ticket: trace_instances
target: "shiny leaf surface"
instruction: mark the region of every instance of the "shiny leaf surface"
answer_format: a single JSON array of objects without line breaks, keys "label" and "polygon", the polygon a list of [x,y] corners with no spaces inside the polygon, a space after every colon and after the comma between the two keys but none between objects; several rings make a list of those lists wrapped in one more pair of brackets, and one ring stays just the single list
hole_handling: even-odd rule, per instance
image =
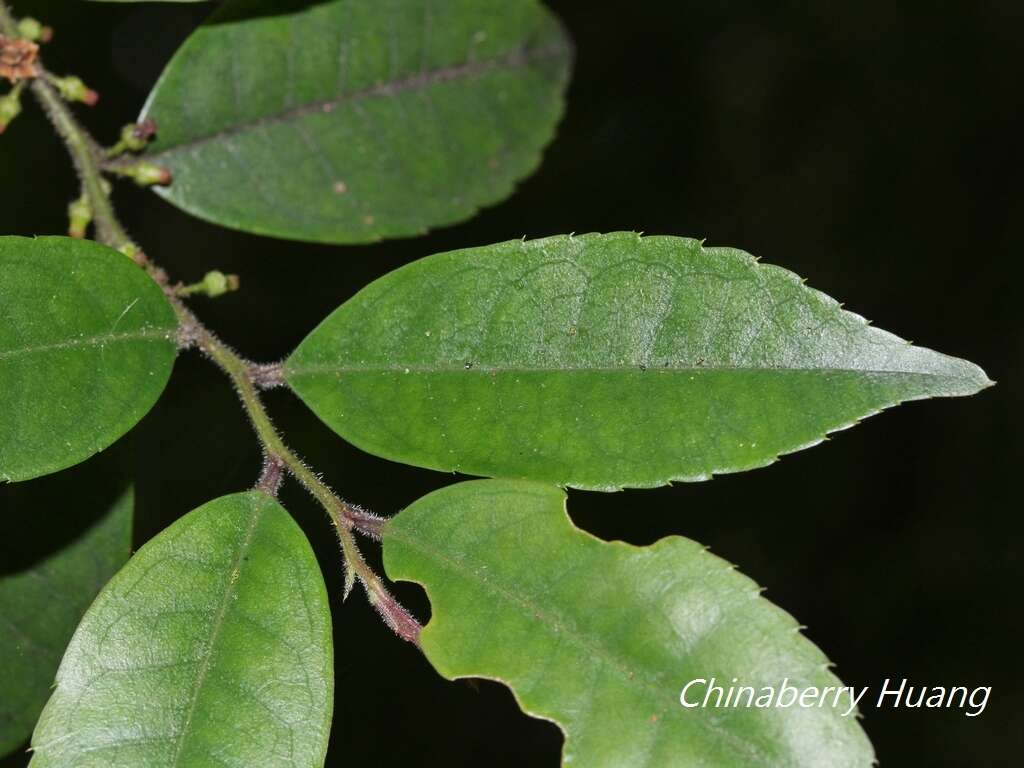
[{"label": "shiny leaf surface", "polygon": [[[825,655],[800,634],[793,618],[764,599],[755,583],[693,541],[673,536],[648,547],[602,542],[574,528],[565,512],[562,490],[524,481],[474,481],[455,485],[425,496],[388,523],[384,533],[385,564],[390,577],[423,583],[430,599],[432,618],[420,636],[428,659],[445,678],[482,677],[507,683],[525,712],[556,722],[566,736],[561,765],[591,768],[657,768],[700,765],[707,768],[829,766],[872,766],[873,752],[854,715],[849,692],[834,696],[842,684],[829,670]],[[679,695],[688,681],[714,679],[727,685],[735,678],[762,695],[765,688],[831,689],[824,707],[682,707]],[[686,703],[700,702],[707,683],[689,689]]]},{"label": "shiny leaf surface", "polygon": [[245,231],[301,240],[353,243],[420,234],[431,227],[458,222],[510,195],[516,182],[533,171],[559,120],[569,71],[570,47],[559,23],[535,0],[481,3],[476,0],[382,2],[378,0],[333,0],[316,3],[274,0],[227,3],[184,43],[159,80],[142,115],[160,126],[149,158],[172,169],[175,181],[160,193],[174,204],[199,217]]},{"label": "shiny leaf surface", "polygon": [[972,394],[990,383],[978,366],[909,343],[867,323],[789,272],[729,248],[704,248],[697,240],[618,233],[506,243],[431,256],[382,277],[339,308],[305,339],[284,366],[288,383],[322,420],[355,445],[386,458],[445,471],[549,481],[561,485],[606,490],[692,480],[765,466],[781,455],[817,444],[829,433],[905,400]]},{"label": "shiny leaf surface", "polygon": [[0,237],[0,391],[4,400],[0,413],[0,481],[23,480],[69,467],[107,447],[137,423],[153,405],[166,385],[176,353],[176,316],[159,287],[135,263],[122,254],[92,242],[59,237]]},{"label": "shiny leaf surface", "polygon": [[56,687],[34,733],[32,768],[83,768],[120,765],[159,767],[213,765],[310,767],[324,765],[333,700],[333,667],[330,617],[325,586],[310,545],[287,512],[266,495],[256,491],[219,498],[186,515],[144,546],[103,590],[78,627],[60,667]]}]

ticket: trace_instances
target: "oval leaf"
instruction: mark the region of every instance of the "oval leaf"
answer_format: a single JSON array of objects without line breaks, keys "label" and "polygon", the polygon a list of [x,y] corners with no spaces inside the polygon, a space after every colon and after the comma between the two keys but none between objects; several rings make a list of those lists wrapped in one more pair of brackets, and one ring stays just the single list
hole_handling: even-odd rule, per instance
[{"label": "oval leaf", "polygon": [[991,383],[977,366],[905,342],[864,322],[784,269],[760,264],[742,251],[703,247],[695,240],[621,233],[513,242],[432,256],[384,276],[337,310],[304,340],[286,364],[286,381],[333,430],[368,452],[419,466],[488,476],[529,478],[589,489],[654,486],[768,465],[783,453],[815,445],[828,433],[907,399],[970,394]]},{"label": "oval leaf", "polygon": [[186,515],[143,547],[101,593],[77,629],[58,672],[56,689],[34,731],[32,768],[143,765],[153,768],[198,765],[323,766],[332,710],[333,668],[330,614],[323,580],[309,543],[286,511],[265,494],[255,491],[219,498]]},{"label": "oval leaf", "polygon": [[[555,722],[566,735],[562,764],[601,768],[656,768],[697,765],[713,768],[797,766],[872,766],[873,752],[855,717],[849,690],[834,694],[843,684],[829,672],[827,658],[800,633],[792,617],[760,597],[758,586],[696,543],[676,536],[646,548],[602,542],[574,528],[565,513],[563,491],[523,481],[473,481],[452,486],[422,498],[387,524],[384,533],[385,567],[391,577],[423,583],[430,597],[432,617],[420,636],[426,657],[445,678],[476,677],[495,679],[510,685],[523,711]],[[832,689],[827,705],[819,707],[682,707],[679,696],[687,681],[713,679],[727,684],[735,678],[762,694],[764,688]],[[688,704],[701,700],[699,684],[688,692]]]},{"label": "oval leaf", "polygon": [[136,264],[118,252],[92,242],[56,237],[36,238],[0,237],[0,390],[5,401],[0,413],[0,481],[24,480],[71,466],[107,447],[137,423],[152,407],[167,382],[176,352],[174,312],[158,286]]},{"label": "oval leaf", "polygon": [[3,692],[0,696],[0,756],[25,743],[49,695],[58,665],[76,626],[99,591],[130,557],[133,504],[133,494],[120,458],[109,453],[50,479],[0,487],[0,669],[4,669]]},{"label": "oval leaf", "polygon": [[429,227],[457,222],[510,195],[516,182],[533,171],[560,118],[570,64],[570,46],[557,20],[535,0],[482,3],[471,0],[383,2],[376,0],[334,0],[319,3],[273,0],[228,3],[186,41],[158,82],[141,117],[155,119],[160,129],[149,158],[172,169],[176,181],[160,193],[174,204],[203,219],[250,232],[311,241],[354,243],[422,233]]}]

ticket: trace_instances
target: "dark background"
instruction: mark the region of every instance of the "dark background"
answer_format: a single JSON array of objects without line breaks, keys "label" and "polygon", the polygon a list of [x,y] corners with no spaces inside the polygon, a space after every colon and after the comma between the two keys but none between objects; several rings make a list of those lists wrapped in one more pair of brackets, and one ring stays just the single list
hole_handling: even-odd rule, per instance
[{"label": "dark background", "polygon": [[[249,357],[281,359],[322,318],[366,283],[411,260],[438,251],[519,237],[625,229],[708,238],[709,244],[738,246],[794,271],[879,325],[915,341],[980,363],[1000,385],[974,398],[907,404],[767,469],[703,483],[619,494],[571,493],[569,505],[578,524],[601,535],[643,544],[674,533],[700,540],[767,588],[767,596],[799,618],[848,684],[877,686],[888,676],[934,685],[993,685],[990,707],[978,718],[953,711],[866,709],[864,725],[884,766],[1019,766],[1021,750],[1020,518],[1022,337],[1017,279],[1024,220],[1021,138],[1024,134],[1024,5],[1019,0],[791,2],[608,2],[549,0],[576,38],[579,55],[566,118],[541,170],[510,200],[462,225],[419,239],[355,248],[311,246],[237,234],[194,220],[142,190],[120,187],[115,198],[129,231],[177,278],[195,281],[211,266],[242,275],[243,291],[196,307],[209,324]],[[325,518],[292,486],[283,498],[314,542],[334,601],[338,699],[329,766],[557,766],[560,737],[554,726],[523,717],[502,686],[443,682],[412,648],[391,637],[360,596],[342,606],[340,557]],[[260,466],[256,445],[223,375],[190,353],[180,359],[164,399],[131,436],[138,465],[137,546],[178,516],[214,496],[251,485]],[[135,116],[164,61],[212,6],[124,5],[20,0],[14,10],[41,16],[58,31],[45,56],[51,69],[79,74],[104,97],[84,120],[104,140]],[[25,235],[61,233],[75,185],[66,156],[35,108],[29,110],[0,139],[0,232]],[[349,498],[387,515],[456,477],[375,460],[342,443],[286,392],[272,392],[268,404],[295,448]],[[429,608],[417,588],[400,591],[424,619]]]}]

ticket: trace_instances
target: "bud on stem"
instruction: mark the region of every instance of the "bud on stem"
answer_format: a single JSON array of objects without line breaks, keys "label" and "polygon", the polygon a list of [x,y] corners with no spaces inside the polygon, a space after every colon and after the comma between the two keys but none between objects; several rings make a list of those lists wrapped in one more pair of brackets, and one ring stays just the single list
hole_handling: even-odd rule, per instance
[{"label": "bud on stem", "polygon": [[29,40],[35,42],[47,43],[53,38],[53,31],[51,27],[42,25],[38,20],[30,17],[24,17],[18,23],[18,33],[21,37]]},{"label": "bud on stem", "polygon": [[92,222],[93,214],[92,208],[88,196],[84,195],[68,205],[69,223],[69,228],[68,233],[70,237],[81,239],[85,237],[89,226]]},{"label": "bud on stem", "polygon": [[7,94],[0,98],[0,133],[4,132],[9,124],[21,113],[21,95],[24,88],[24,80],[15,85],[13,89]]},{"label": "bud on stem", "polygon": [[59,78],[48,74],[48,79],[64,99],[70,102],[80,102],[92,107],[99,101],[99,94],[86,86],[84,82],[77,76],[70,76]]},{"label": "bud on stem", "polygon": [[237,291],[240,286],[240,279],[238,275],[230,274],[226,275],[218,270],[214,270],[206,273],[202,281],[189,285],[179,287],[176,291],[177,295],[183,297],[198,294],[203,294],[211,298],[215,298],[229,292]]},{"label": "bud on stem", "polygon": [[167,185],[171,183],[172,179],[171,171],[165,167],[157,165],[148,161],[143,160],[127,165],[111,164],[105,167],[110,172],[123,177],[132,179],[141,186]]},{"label": "bud on stem", "polygon": [[146,120],[142,122],[125,125],[121,130],[119,141],[107,150],[106,154],[108,158],[115,158],[127,152],[138,152],[144,149],[152,138],[156,131],[156,123],[152,120]]}]

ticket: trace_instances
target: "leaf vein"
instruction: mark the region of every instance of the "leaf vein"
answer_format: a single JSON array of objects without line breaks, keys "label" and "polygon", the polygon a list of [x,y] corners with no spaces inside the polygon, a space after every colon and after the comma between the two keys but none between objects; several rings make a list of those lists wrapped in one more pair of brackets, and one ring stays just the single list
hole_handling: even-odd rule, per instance
[{"label": "leaf vein", "polygon": [[94,346],[102,347],[109,343],[154,339],[173,340],[173,332],[169,329],[163,330],[148,329],[133,332],[111,333],[80,337],[58,342],[4,350],[0,350],[0,361],[22,355],[65,349]]},{"label": "leaf vein", "polygon": [[227,581],[217,613],[212,624],[206,652],[196,676],[181,732],[176,736],[177,740],[171,764],[171,768],[179,765],[186,738],[192,723],[204,682],[209,673],[216,644],[223,626],[232,598],[236,591],[236,579],[232,577],[236,571],[240,571],[243,560],[251,545],[258,525],[262,517],[263,505],[258,503],[252,505],[252,516],[239,547],[228,575]]},{"label": "leaf vein", "polygon": [[524,68],[539,61],[556,58],[567,53],[565,44],[551,44],[536,48],[522,47],[503,56],[420,72],[403,79],[382,83],[335,98],[315,101],[276,113],[238,123],[211,133],[170,145],[151,155],[154,160],[184,150],[188,150],[264,127],[285,122],[313,114],[331,112],[341,106],[377,97],[390,97],[406,92],[420,92],[432,86],[459,80],[471,80],[496,71],[512,71]]}]

